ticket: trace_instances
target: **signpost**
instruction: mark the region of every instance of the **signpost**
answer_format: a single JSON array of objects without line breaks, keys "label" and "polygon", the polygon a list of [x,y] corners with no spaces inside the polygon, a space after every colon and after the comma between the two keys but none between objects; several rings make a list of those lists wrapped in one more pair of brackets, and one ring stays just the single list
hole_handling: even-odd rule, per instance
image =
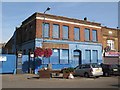
[{"label": "signpost", "polygon": [[29,62],[30,61],[29,65],[30,63],[29,67],[30,65],[29,69],[30,67],[30,72],[31,74],[35,73],[35,61],[34,56],[34,52],[30,52],[30,56],[29,60],[30,58]]},{"label": "signpost", "polygon": [[17,56],[17,60],[16,64],[17,74],[22,74],[22,52],[20,51],[18,51]]}]

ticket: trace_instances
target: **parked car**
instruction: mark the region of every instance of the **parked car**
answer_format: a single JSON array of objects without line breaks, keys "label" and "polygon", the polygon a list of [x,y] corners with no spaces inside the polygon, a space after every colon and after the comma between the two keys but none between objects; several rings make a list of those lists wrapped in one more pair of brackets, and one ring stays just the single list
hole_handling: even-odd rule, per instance
[{"label": "parked car", "polygon": [[103,73],[102,69],[100,65],[96,63],[93,63],[89,64],[82,64],[76,67],[74,71],[74,75],[78,75],[86,77],[98,77],[102,75],[103,75]]},{"label": "parked car", "polygon": [[120,75],[120,66],[116,64],[108,65],[110,64],[102,64],[101,66],[103,71],[103,75],[106,76],[116,75]]}]

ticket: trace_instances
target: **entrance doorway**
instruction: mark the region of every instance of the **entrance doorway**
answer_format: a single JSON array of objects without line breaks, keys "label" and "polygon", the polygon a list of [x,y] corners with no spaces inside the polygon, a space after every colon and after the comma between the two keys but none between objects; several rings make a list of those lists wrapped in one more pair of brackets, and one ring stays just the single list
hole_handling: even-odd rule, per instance
[{"label": "entrance doorway", "polygon": [[81,51],[79,50],[74,50],[74,63],[75,67],[81,64],[82,64],[82,58]]}]

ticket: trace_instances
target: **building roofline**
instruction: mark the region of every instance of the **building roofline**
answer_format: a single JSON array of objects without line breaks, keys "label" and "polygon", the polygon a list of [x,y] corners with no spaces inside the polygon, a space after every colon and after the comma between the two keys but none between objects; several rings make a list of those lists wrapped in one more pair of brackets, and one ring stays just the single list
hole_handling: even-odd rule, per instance
[{"label": "building roofline", "polygon": [[[81,20],[73,18],[66,17],[64,16],[60,16],[49,14],[45,14],[46,16],[46,18],[50,18],[55,19],[67,21],[76,22],[78,23],[90,25],[101,26],[101,24],[96,22],[93,22],[85,20]],[[22,25],[26,24],[29,20],[34,19],[37,17],[44,17],[44,14],[39,12],[36,12],[22,22]]]},{"label": "building roofline", "polygon": [[106,26],[102,26],[102,28],[104,28],[114,30],[120,30],[120,29],[115,28],[111,28]]}]

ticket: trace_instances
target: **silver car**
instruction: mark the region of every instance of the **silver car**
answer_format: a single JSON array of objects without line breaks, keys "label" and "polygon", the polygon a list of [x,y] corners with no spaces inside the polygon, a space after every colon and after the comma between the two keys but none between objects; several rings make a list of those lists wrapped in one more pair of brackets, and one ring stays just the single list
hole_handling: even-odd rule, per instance
[{"label": "silver car", "polygon": [[93,64],[82,64],[76,67],[74,71],[74,75],[84,76],[85,77],[89,77],[93,76],[94,77],[98,77],[102,75],[103,75],[103,73],[102,69],[100,65],[96,63],[91,63]]}]

